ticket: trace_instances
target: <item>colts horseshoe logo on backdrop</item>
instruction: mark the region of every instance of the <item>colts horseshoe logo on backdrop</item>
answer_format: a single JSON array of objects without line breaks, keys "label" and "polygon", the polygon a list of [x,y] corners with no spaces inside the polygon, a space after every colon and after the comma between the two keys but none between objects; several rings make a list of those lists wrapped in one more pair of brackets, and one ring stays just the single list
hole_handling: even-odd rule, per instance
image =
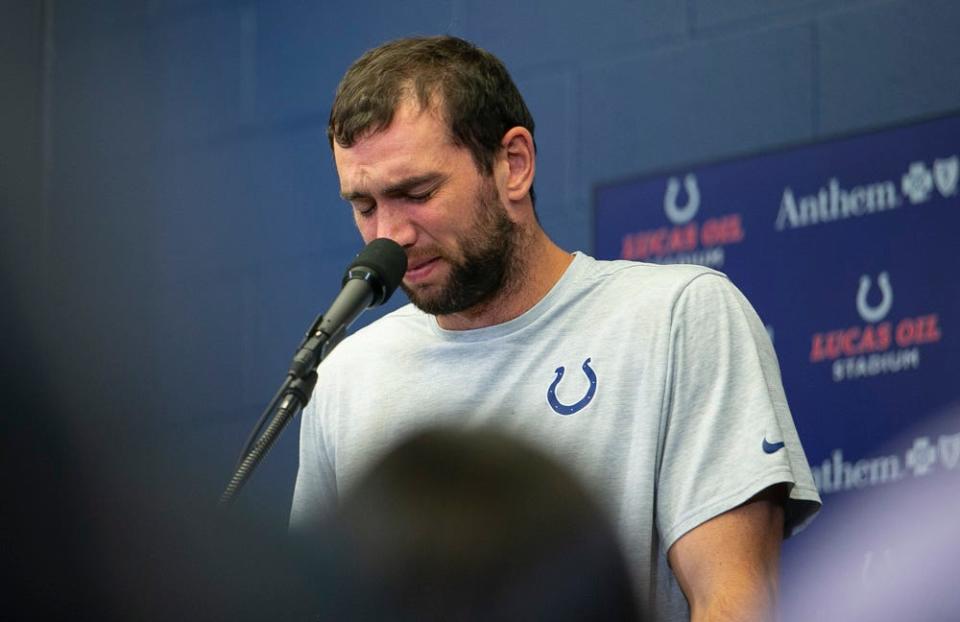
[{"label": "colts horseshoe logo on backdrop", "polygon": [[700,207],[700,194],[695,174],[689,173],[684,178],[684,186],[687,196],[687,204],[681,207],[677,204],[680,187],[680,183],[676,177],[671,177],[668,182],[668,186],[664,198],[664,211],[669,220],[675,225],[683,225],[693,219]]},{"label": "colts horseshoe logo on backdrop", "polygon": [[862,275],[860,279],[859,287],[856,300],[858,312],[864,321],[871,323],[875,323],[881,321],[887,314],[890,310],[893,300],[893,293],[888,274],[887,272],[881,272],[877,278],[877,283],[882,295],[882,300],[877,306],[871,306],[867,301],[867,295],[871,286],[871,280],[869,275]]},{"label": "colts horseshoe logo on backdrop", "polygon": [[597,386],[597,378],[596,374],[589,364],[591,359],[587,358],[582,365],[582,369],[584,373],[589,381],[589,387],[585,395],[574,404],[568,405],[561,403],[556,396],[556,388],[564,376],[565,370],[563,366],[559,367],[555,370],[556,376],[549,388],[547,394],[548,401],[552,409],[560,415],[570,415],[575,413],[587,406],[593,398],[595,394]]}]

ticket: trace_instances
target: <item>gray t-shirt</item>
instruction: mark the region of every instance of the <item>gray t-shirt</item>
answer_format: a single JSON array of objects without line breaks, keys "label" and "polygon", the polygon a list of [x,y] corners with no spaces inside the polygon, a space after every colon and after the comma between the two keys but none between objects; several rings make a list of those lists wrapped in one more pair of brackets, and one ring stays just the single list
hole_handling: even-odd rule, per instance
[{"label": "gray t-shirt", "polygon": [[821,503],[785,399],[776,358],[767,333],[749,303],[723,274],[697,266],[663,266],[622,261],[598,261],[579,252],[561,279],[539,303],[518,318],[499,325],[466,332],[440,329],[435,318],[407,305],[347,338],[320,366],[318,387],[302,418],[299,468],[291,513],[291,527],[311,522],[362,474],[378,456],[419,427],[432,424],[495,425],[535,445],[574,470],[603,503],[617,527],[642,601],[654,607],[657,620],[689,619],[688,605],[667,563],[666,552],[679,537],[705,521],[735,507],[773,484],[788,483],[787,534],[793,533],[810,519]]}]

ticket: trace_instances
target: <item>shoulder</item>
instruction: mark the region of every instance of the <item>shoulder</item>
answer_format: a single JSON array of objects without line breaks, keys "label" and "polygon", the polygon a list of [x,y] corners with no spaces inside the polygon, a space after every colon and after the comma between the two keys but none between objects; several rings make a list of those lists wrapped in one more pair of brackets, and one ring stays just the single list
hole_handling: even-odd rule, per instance
[{"label": "shoulder", "polygon": [[675,301],[691,287],[698,289],[727,288],[732,286],[724,273],[703,266],[688,264],[671,264],[665,265],[622,260],[598,260],[583,255],[584,265],[580,275],[581,282],[588,287],[609,290],[613,293],[619,292],[632,297],[641,294],[645,297],[661,297],[669,301]]}]

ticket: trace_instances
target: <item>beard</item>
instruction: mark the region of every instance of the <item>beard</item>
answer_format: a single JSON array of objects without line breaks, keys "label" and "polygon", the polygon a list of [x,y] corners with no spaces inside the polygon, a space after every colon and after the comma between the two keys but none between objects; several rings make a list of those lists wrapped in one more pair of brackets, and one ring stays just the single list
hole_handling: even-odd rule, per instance
[{"label": "beard", "polygon": [[447,249],[437,248],[428,249],[427,254],[437,255],[450,266],[451,270],[446,282],[439,287],[415,289],[401,284],[411,303],[424,312],[434,315],[449,315],[482,305],[517,283],[516,276],[520,269],[518,264],[521,230],[509,217],[491,180],[485,180],[478,194],[474,221],[468,233],[458,239],[461,257],[452,257]]}]

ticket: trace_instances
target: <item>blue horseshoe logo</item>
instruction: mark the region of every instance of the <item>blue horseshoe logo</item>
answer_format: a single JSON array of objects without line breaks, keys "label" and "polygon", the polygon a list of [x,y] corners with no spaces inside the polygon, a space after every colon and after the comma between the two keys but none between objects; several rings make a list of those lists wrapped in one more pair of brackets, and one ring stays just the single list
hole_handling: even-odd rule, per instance
[{"label": "blue horseshoe logo", "polygon": [[553,410],[559,414],[564,416],[573,414],[584,408],[593,398],[595,394],[597,386],[597,378],[596,374],[589,364],[591,359],[587,358],[582,365],[582,369],[590,383],[587,393],[578,401],[571,405],[566,405],[560,402],[556,395],[556,388],[564,376],[565,370],[564,366],[558,367],[555,371],[556,377],[550,386],[547,393],[548,402]]}]

